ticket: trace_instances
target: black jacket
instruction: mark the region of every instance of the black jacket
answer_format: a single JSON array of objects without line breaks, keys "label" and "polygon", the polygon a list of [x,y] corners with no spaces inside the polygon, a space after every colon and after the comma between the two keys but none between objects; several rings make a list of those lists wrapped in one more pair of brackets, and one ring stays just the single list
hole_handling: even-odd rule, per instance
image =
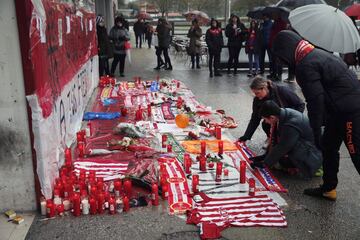
[{"label": "black jacket", "polygon": [[136,35],[140,35],[144,33],[145,31],[145,26],[143,22],[137,21],[136,23],[135,21],[133,28]]},{"label": "black jacket", "polygon": [[319,141],[321,134],[321,127],[324,122],[326,114],[333,115],[352,115],[355,113],[360,113],[360,84],[354,72],[348,68],[341,58],[323,50],[315,48],[297,63],[295,63],[295,51],[298,44],[302,39],[299,35],[294,32],[286,30],[279,33],[273,43],[273,52],[282,60],[295,67],[296,80],[301,88],[307,103],[307,106],[310,123],[314,131],[316,141]]},{"label": "black jacket", "polygon": [[290,161],[307,177],[312,177],[314,174],[320,167],[322,163],[322,156],[320,151],[315,147],[313,134],[308,118],[303,114],[290,108],[283,108],[280,113],[277,131],[276,131],[279,139],[277,144],[271,148],[264,161],[265,165],[271,166],[278,162],[283,157],[287,154]]},{"label": "black jacket", "polygon": [[225,29],[225,34],[228,39],[228,46],[231,47],[240,47],[242,46],[242,42],[245,41],[247,34],[247,30],[243,23],[239,22],[238,21],[237,28],[235,29],[233,29],[233,24],[231,23],[228,24]]},{"label": "black jacket", "polygon": [[264,102],[268,100],[272,100],[278,104],[281,107],[294,109],[300,112],[304,112],[305,105],[303,101],[289,88],[285,86],[280,86],[273,83],[273,87],[269,87],[269,96],[261,100],[259,98],[255,97],[253,101],[252,112],[251,118],[247,128],[244,135],[245,139],[250,139],[259,125],[261,120],[260,110]]},{"label": "black jacket", "polygon": [[104,57],[111,58],[113,54],[111,50],[110,43],[106,27],[97,26],[97,31],[98,49],[98,54],[100,57]]},{"label": "black jacket", "polygon": [[219,54],[221,51],[224,44],[222,32],[221,28],[217,28],[213,29],[214,28],[209,28],[206,33],[205,38],[206,43],[208,47],[209,53],[214,54]]},{"label": "black jacket", "polygon": [[171,26],[169,23],[161,23],[163,24],[158,24],[156,30],[158,37],[158,46],[162,48],[168,48],[171,42],[171,37],[170,32],[172,27]]}]

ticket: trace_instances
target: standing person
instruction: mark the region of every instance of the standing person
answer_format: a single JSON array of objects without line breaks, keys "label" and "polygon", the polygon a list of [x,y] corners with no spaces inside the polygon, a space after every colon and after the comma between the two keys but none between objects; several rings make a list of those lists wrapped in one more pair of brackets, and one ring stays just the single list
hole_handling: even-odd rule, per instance
[{"label": "standing person", "polygon": [[[172,70],[172,66],[168,51],[171,41],[171,37],[170,32],[172,28],[171,24],[170,24],[163,18],[158,19],[158,24],[156,30],[158,38],[159,52],[158,56],[162,56],[161,55],[162,52],[164,54],[165,62],[166,67],[165,70]],[[159,60],[158,63],[159,65]]]},{"label": "standing person", "polygon": [[126,76],[124,74],[125,61],[126,55],[125,42],[130,40],[129,34],[128,30],[124,27],[123,22],[121,17],[116,17],[115,20],[115,24],[112,28],[110,32],[110,40],[112,40],[114,45],[114,59],[112,63],[111,71],[111,75],[114,75],[117,65],[120,61],[120,76],[122,77]]},{"label": "standing person", "polygon": [[98,15],[96,19],[97,35],[98,41],[98,45],[99,65],[99,76],[103,76],[105,72],[106,75],[110,75],[109,64],[108,59],[113,56],[112,55],[111,49],[110,47],[110,43],[106,27],[105,26],[105,21],[103,16],[102,15]]},{"label": "standing person", "polygon": [[260,53],[259,58],[260,70],[260,74],[264,74],[265,66],[265,54],[267,53],[269,61],[270,72],[270,76],[271,75],[273,71],[272,66],[272,58],[269,44],[270,40],[270,36],[273,23],[267,14],[266,13],[263,17],[263,21],[261,25],[260,26],[260,35],[262,44],[261,45]]},{"label": "standing person", "polygon": [[294,166],[299,169],[305,178],[311,178],[320,167],[322,163],[322,156],[320,150],[317,149],[314,143],[314,137],[308,118],[301,112],[288,108],[280,108],[274,101],[268,100],[263,103],[260,114],[266,123],[277,128],[276,137],[278,140],[276,145],[271,148],[266,156],[256,157],[250,159],[254,162],[250,165],[253,167],[262,168],[266,166],[270,167],[279,162],[282,166]]},{"label": "standing person", "polygon": [[233,70],[234,75],[237,74],[237,70],[239,59],[238,60],[239,56],[241,50],[242,44],[246,37],[246,32],[247,30],[244,25],[240,20],[238,16],[232,14],[228,24],[225,29],[225,34],[228,39],[228,43],[229,57],[227,66],[228,70],[227,73],[230,74],[230,69],[233,65],[234,69],[234,72]]},{"label": "standing person", "polygon": [[195,57],[196,59],[196,68],[198,69],[200,69],[200,59],[201,45],[201,41],[200,39],[202,35],[202,31],[198,23],[198,21],[199,20],[195,19],[192,21],[192,25],[188,32],[187,37],[190,38],[189,47],[189,53],[191,57],[192,69],[194,69],[195,67]]},{"label": "standing person", "polygon": [[[258,23],[254,20],[252,20],[250,24],[249,33],[248,38],[246,42],[245,50],[248,55],[249,63],[249,70],[248,77],[252,77],[258,74],[259,64],[259,55],[261,44],[260,39],[258,35],[260,34],[259,32]],[[254,70],[253,72],[253,67],[255,68]]]},{"label": "standing person", "polygon": [[[243,136],[238,139],[242,141],[250,140],[261,121],[260,110],[264,102],[268,100],[272,100],[280,106],[286,108],[291,108],[300,112],[304,112],[305,105],[303,101],[289,88],[285,86],[281,86],[274,83],[260,76],[256,76],[252,81],[250,86],[251,90],[255,96],[253,100],[252,111],[251,119]],[[263,121],[261,126],[269,139],[270,133],[270,125]]]},{"label": "standing person", "polygon": [[[340,58],[326,51],[315,47],[303,39],[297,34],[291,31],[286,30],[279,33],[274,40],[273,45],[273,52],[283,61],[290,65],[295,66],[295,73],[297,82],[301,88],[307,103],[308,114],[311,126],[313,130],[317,147],[322,149],[323,157],[323,183],[320,187],[305,189],[304,194],[336,201],[337,194],[336,189],[338,182],[337,174],[339,170],[339,150],[342,142],[345,142],[353,163],[360,174],[360,85],[356,75]],[[321,127],[325,125],[323,137],[321,135]]]},{"label": "standing person", "polygon": [[151,48],[152,40],[152,38],[154,30],[153,26],[149,23],[147,23],[145,33],[146,39],[148,44],[148,48]]},{"label": "standing person", "polygon": [[214,19],[211,19],[210,23],[211,27],[207,30],[205,37],[206,42],[208,47],[209,55],[209,67],[210,77],[213,77],[213,68],[214,66],[214,70],[215,76],[223,76],[219,73],[220,59],[222,48],[224,44],[222,32],[221,28],[219,25],[218,21]]},{"label": "standing person", "polygon": [[136,48],[142,48],[142,38],[144,31],[144,24],[143,19],[139,18],[138,18],[137,22],[134,23],[134,29],[136,45]]}]

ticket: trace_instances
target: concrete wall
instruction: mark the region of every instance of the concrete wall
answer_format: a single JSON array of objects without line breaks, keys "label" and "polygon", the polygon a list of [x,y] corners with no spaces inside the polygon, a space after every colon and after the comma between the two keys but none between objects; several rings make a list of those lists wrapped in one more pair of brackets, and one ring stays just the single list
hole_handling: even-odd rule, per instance
[{"label": "concrete wall", "polygon": [[109,0],[95,0],[95,7],[96,15],[100,15],[99,14],[103,15],[105,19],[106,25],[107,30],[110,31],[111,28],[114,24],[114,11],[113,7],[115,2],[115,9],[117,5],[117,1]]},{"label": "concrete wall", "polygon": [[0,38],[0,210],[10,209],[21,210],[36,210],[33,168],[26,104],[22,66],[14,1],[0,1],[0,27],[1,31]]}]

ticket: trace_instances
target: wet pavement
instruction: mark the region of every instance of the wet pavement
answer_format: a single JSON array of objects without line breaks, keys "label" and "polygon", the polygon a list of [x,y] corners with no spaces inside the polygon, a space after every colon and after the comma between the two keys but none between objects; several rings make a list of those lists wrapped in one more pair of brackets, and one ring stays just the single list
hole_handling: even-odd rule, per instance
[{"label": "wet pavement", "polygon": [[[342,147],[337,201],[333,202],[309,197],[302,194],[304,188],[321,184],[321,178],[315,178],[310,181],[306,181],[296,176],[290,176],[281,172],[274,172],[282,184],[290,191],[286,194],[280,194],[288,203],[285,213],[288,223],[288,228],[229,228],[221,233],[224,239],[254,239],[258,240],[287,239],[360,239],[360,230],[358,222],[360,218],[360,177],[353,166],[346,149]],[[68,217],[45,221],[39,221],[41,216],[36,217],[26,239],[129,239],[133,240],[156,239],[199,239],[198,230],[196,226],[186,224],[184,220],[176,216],[171,216],[167,213],[166,206],[132,209],[128,214],[94,216]],[[132,50],[132,65],[127,64],[125,70],[126,77],[121,79],[129,80],[134,76],[140,76],[144,79],[155,79],[157,75],[181,80],[191,89],[201,102],[216,109],[223,109],[239,122],[239,127],[231,131],[235,137],[239,137],[244,132],[250,118],[252,102],[252,96],[248,86],[250,81],[244,71],[235,76],[225,74],[221,77],[210,78],[205,63],[201,70],[190,70],[188,61],[185,57],[171,55],[174,71],[155,71],[155,56],[154,49],[143,48]],[[253,139],[247,143],[255,152],[260,153],[265,137],[260,127],[255,133]],[[296,84],[283,83],[293,88],[301,95],[299,88]],[[285,73],[283,78],[287,77]]]}]

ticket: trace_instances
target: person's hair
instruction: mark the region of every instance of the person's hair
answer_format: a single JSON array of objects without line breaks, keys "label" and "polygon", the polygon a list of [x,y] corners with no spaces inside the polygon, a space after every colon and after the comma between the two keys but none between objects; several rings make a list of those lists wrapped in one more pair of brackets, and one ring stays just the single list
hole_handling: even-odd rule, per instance
[{"label": "person's hair", "polygon": [[[254,30],[256,31],[258,28],[258,22],[257,21],[253,19],[254,20],[251,20],[250,24],[249,31],[250,33],[253,29]],[[255,28],[253,28],[252,24],[255,23]]]},{"label": "person's hair", "polygon": [[117,23],[122,22],[122,24],[124,19],[122,17],[118,16],[115,18],[115,24],[119,24]]},{"label": "person's hair", "polygon": [[272,115],[276,116],[280,116],[281,108],[275,102],[271,100],[266,100],[262,105],[260,110],[260,114],[262,117],[266,117],[266,118],[271,116]]},{"label": "person's hair", "polygon": [[266,87],[268,88],[272,87],[272,82],[270,80],[264,79],[266,78],[259,76],[257,76],[253,78],[251,83],[250,85],[250,89],[254,90],[258,90],[262,89]]}]

